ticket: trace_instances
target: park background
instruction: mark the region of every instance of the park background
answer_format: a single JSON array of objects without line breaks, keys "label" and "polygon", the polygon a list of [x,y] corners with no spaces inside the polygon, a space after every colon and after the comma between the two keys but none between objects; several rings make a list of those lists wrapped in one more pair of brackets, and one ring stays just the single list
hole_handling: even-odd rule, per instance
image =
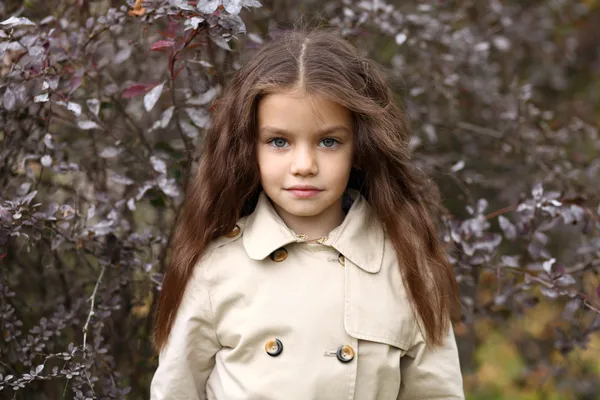
[{"label": "park background", "polygon": [[445,210],[439,214],[440,230],[460,284],[464,319],[455,325],[468,400],[600,399],[600,136],[600,0],[433,0],[429,1],[305,0],[151,0],[147,1],[87,0],[4,0],[0,8],[0,399],[146,399],[157,360],[151,341],[152,317],[166,261],[172,224],[186,188],[189,172],[197,163],[216,98],[237,68],[267,40],[297,25],[332,27],[380,64],[411,121],[413,161],[438,182]]}]

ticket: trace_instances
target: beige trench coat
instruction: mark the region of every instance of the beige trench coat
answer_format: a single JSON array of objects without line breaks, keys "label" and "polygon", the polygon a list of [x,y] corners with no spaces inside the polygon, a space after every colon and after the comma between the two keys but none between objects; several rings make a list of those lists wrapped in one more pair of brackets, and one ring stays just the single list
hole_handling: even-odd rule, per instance
[{"label": "beige trench coat", "polygon": [[358,191],[349,190],[354,202],[345,219],[322,243],[308,243],[284,224],[263,191],[254,214],[241,219],[232,233],[213,241],[199,262],[185,293],[167,344],[159,356],[159,364],[151,383],[151,400],[297,400],[324,399],[389,400],[464,399],[462,380],[454,332],[450,329],[444,347],[427,349],[402,285],[397,258],[366,200]]}]

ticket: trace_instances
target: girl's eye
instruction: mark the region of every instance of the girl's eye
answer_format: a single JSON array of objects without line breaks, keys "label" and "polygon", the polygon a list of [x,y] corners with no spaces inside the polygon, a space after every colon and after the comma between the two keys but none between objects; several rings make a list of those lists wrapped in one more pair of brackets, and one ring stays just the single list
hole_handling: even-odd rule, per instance
[{"label": "girl's eye", "polygon": [[326,138],[321,141],[324,145],[324,147],[328,148],[332,148],[336,146],[336,144],[339,144],[339,141],[335,139],[331,138]]},{"label": "girl's eye", "polygon": [[268,143],[272,145],[276,148],[283,148],[287,142],[285,139],[281,138],[273,138],[275,139],[271,139]]}]

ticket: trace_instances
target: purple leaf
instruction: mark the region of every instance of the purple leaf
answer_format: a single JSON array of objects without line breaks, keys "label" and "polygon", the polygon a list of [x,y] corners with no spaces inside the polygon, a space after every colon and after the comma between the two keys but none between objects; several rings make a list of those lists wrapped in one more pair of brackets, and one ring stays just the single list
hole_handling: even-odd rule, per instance
[{"label": "purple leaf", "polygon": [[4,108],[8,111],[10,111],[15,108],[17,100],[16,96],[14,92],[9,85],[6,90],[3,97],[3,104]]},{"label": "purple leaf", "polygon": [[155,42],[152,45],[150,50],[155,51],[159,51],[164,49],[173,47],[175,44],[175,42],[171,40],[159,40]]},{"label": "purple leaf", "polygon": [[155,86],[155,84],[135,84],[130,86],[122,93],[121,97],[124,98],[131,98],[143,95],[151,88]]}]

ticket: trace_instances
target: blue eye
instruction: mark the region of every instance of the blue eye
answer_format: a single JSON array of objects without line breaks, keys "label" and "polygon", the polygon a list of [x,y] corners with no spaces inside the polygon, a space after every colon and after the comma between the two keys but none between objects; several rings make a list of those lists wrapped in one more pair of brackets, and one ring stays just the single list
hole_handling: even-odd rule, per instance
[{"label": "blue eye", "polygon": [[275,138],[271,140],[270,139],[269,144],[271,144],[276,148],[283,148],[287,142],[288,141],[282,138]]},{"label": "blue eye", "polygon": [[324,147],[331,148],[335,146],[335,145],[339,143],[336,139],[330,138],[326,138],[321,141],[324,145]]}]

